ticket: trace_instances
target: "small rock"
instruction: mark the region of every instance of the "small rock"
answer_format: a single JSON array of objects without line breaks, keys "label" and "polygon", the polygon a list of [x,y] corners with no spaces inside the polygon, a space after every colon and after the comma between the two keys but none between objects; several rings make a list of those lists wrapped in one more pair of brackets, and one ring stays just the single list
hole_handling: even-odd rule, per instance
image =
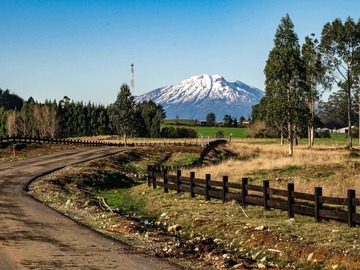
[{"label": "small rock", "polygon": [[230,256],[227,254],[223,254],[222,258],[223,256],[223,259],[230,259]]},{"label": "small rock", "polygon": [[223,240],[217,238],[213,240],[216,244],[220,244],[222,241]]},{"label": "small rock", "polygon": [[266,269],[266,265],[265,265],[261,263],[259,263],[258,266],[259,269]]},{"label": "small rock", "polygon": [[69,199],[68,199],[65,204],[65,207],[67,207],[71,204],[71,200]]},{"label": "small rock", "polygon": [[182,229],[182,228],[179,224],[175,224],[175,225],[168,227],[168,232],[176,232]]},{"label": "small rock", "polygon": [[254,230],[261,231],[268,229],[267,228],[267,227],[262,225],[262,226],[255,227]]},{"label": "small rock", "polygon": [[265,263],[263,262],[267,262],[267,257],[265,255],[261,260],[260,258],[260,262]]},{"label": "small rock", "polygon": [[256,259],[260,254],[262,252],[257,252],[256,254],[252,255],[252,259],[255,260],[256,260]]},{"label": "small rock", "polygon": [[312,254],[311,252],[308,256],[307,261],[312,261],[313,255],[314,257],[314,251]]}]

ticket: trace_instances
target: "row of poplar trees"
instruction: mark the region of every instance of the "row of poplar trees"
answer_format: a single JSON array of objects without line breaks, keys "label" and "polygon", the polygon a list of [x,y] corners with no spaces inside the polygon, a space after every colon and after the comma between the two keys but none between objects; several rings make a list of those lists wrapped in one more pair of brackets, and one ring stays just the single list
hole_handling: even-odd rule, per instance
[{"label": "row of poplar trees", "polygon": [[267,127],[288,140],[289,153],[292,157],[296,135],[302,127],[307,126],[308,130],[309,146],[314,146],[314,129],[316,118],[316,104],[323,90],[328,89],[335,85],[346,98],[345,104],[348,115],[349,138],[348,147],[352,149],[351,114],[354,96],[359,91],[360,57],[360,19],[357,23],[350,17],[343,23],[339,18],[330,23],[326,23],[323,28],[320,42],[313,35],[305,37],[305,43],[300,47],[298,38],[289,15],[285,15],[281,21],[275,33],[274,46],[269,54],[264,71],[266,79],[265,84],[266,94],[259,104],[253,107],[253,120],[264,120]]},{"label": "row of poplar trees", "polygon": [[146,101],[136,104],[127,84],[123,84],[114,103],[107,106],[91,103],[77,102],[71,101],[66,95],[60,102],[52,101],[46,101],[42,104],[31,99],[24,101],[15,94],[11,94],[9,90],[4,90],[0,89],[0,137],[9,136],[41,137],[54,138],[62,138],[86,136],[107,135],[118,135],[126,137],[160,137],[160,123],[166,117],[163,108],[151,101]]}]

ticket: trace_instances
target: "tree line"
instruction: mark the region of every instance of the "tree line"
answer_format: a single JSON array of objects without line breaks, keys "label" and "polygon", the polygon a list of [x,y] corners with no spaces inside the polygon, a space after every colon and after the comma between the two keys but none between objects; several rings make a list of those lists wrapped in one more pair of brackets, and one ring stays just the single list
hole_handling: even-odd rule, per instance
[{"label": "tree line", "polygon": [[160,137],[160,124],[166,115],[161,105],[157,105],[151,100],[136,104],[127,84],[123,84],[114,103],[106,106],[89,102],[88,103],[71,101],[69,97],[65,96],[60,102],[47,100],[43,103],[40,103],[31,98],[25,101],[15,94],[11,93],[8,89],[4,90],[0,89],[0,136],[22,136],[35,137],[64,138],[85,136],[108,135],[112,135],[117,134],[125,138],[130,137]]},{"label": "tree line", "polygon": [[[349,16],[344,23],[340,19],[336,19],[331,23],[326,23],[323,28],[320,40],[316,39],[314,33],[306,37],[301,47],[288,13],[281,21],[276,31],[274,39],[274,46],[269,53],[264,70],[265,76],[265,95],[258,105],[253,106],[252,115],[253,124],[264,123],[260,131],[267,136],[279,136],[283,139],[287,138],[289,149],[289,156],[293,155],[294,142],[299,134],[305,134],[309,139],[309,146],[313,147],[315,134],[314,129],[322,122],[339,127],[345,124],[348,128],[348,147],[352,149],[352,125],[356,120],[355,109],[359,109],[360,45],[360,19],[357,23]],[[330,95],[328,102],[318,102],[324,90],[332,89],[336,85],[339,91]]]}]

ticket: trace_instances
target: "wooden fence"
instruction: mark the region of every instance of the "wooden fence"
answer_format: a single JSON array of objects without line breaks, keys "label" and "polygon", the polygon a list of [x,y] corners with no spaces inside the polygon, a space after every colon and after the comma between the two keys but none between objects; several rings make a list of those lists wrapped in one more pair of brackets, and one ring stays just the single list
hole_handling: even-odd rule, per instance
[{"label": "wooden fence", "polygon": [[117,147],[121,147],[128,146],[126,147],[145,146],[168,146],[166,145],[173,146],[200,146],[199,144],[182,142],[145,142],[122,144],[124,143],[115,143],[96,141],[79,140],[67,139],[45,138],[18,137],[5,137],[0,139],[0,145],[6,143],[41,143],[54,144],[75,145],[90,146],[103,147],[108,146]]},{"label": "wooden fence", "polygon": [[356,206],[360,206],[360,199],[355,197],[355,190],[350,189],[347,193],[347,198],[339,198],[323,196],[321,187],[316,187],[313,194],[296,192],[294,188],[294,184],[289,183],[286,190],[270,188],[269,181],[264,181],[262,186],[249,184],[247,178],[243,178],[241,183],[235,183],[229,182],[227,176],[222,176],[222,181],[212,180],[210,174],[207,174],[205,179],[196,178],[194,172],[190,172],[190,177],[183,177],[180,170],[177,171],[176,175],[168,174],[166,169],[154,166],[148,166],[148,186],[155,188],[158,186],[162,187],[166,193],[170,190],[176,190],[178,193],[183,192],[189,192],[192,199],[196,194],[204,196],[206,201],[215,198],[220,199],[224,202],[231,200],[235,200],[244,206],[249,205],[255,205],[262,206],[264,210],[277,209],[287,211],[289,218],[293,218],[295,214],[299,214],[314,217],[315,221],[326,220],[335,220],[341,222],[347,222],[349,227],[353,227],[360,223],[360,214],[356,213]]}]

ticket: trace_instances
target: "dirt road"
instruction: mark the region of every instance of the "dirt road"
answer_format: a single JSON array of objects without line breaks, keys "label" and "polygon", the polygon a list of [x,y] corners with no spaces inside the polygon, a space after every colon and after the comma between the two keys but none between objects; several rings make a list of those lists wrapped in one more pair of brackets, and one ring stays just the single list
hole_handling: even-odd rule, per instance
[{"label": "dirt road", "polygon": [[36,201],[24,192],[27,184],[32,178],[67,165],[115,153],[122,150],[118,148],[90,148],[86,149],[75,149],[53,154],[15,162],[0,164],[0,270],[25,269],[122,269],[130,270],[135,269],[180,269],[180,268],[145,254],[140,253],[126,245],[100,235],[89,229],[78,224],[46,206]]}]

